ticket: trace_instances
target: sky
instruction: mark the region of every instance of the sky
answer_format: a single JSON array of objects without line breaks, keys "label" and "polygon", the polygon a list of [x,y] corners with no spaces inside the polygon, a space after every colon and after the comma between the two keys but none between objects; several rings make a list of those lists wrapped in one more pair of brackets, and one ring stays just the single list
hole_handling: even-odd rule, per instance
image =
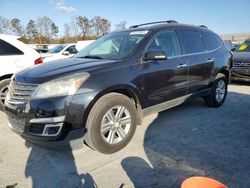
[{"label": "sky", "polygon": [[30,19],[36,20],[38,17],[47,16],[51,18],[59,27],[60,35],[62,35],[64,30],[64,23],[70,23],[73,18],[77,16],[85,16],[91,19],[96,16],[104,17],[110,20],[112,25],[112,29],[115,27],[113,26],[123,20],[127,22],[127,26],[154,21],[173,20],[183,23],[197,25],[205,25],[212,30],[219,34],[244,33],[250,33],[250,0],[201,0],[126,0],[122,1],[114,0],[0,0],[0,16],[10,19],[15,17],[21,20],[22,24],[26,25]]}]

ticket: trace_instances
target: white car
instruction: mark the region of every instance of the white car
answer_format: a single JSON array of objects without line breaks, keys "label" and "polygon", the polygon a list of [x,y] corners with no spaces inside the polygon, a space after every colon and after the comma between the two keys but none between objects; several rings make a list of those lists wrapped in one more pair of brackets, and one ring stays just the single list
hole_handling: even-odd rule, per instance
[{"label": "white car", "polygon": [[39,64],[43,62],[41,57],[40,54],[25,44],[18,40],[16,40],[20,37],[15,36],[0,34],[0,88],[0,110],[4,110],[4,105],[3,105],[8,89],[8,84],[9,86],[11,76],[16,72],[34,65]]},{"label": "white car", "polygon": [[77,53],[78,52],[75,47],[75,44],[69,44],[65,45],[64,44],[56,46],[55,47],[49,50],[49,52],[42,54],[41,55],[43,58],[43,62],[47,62],[55,60],[62,59],[66,58],[71,57]]}]

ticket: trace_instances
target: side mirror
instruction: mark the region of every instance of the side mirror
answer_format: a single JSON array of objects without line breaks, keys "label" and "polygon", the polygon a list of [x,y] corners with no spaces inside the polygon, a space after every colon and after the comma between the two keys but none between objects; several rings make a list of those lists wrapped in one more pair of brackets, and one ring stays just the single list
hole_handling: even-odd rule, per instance
[{"label": "side mirror", "polygon": [[155,51],[150,51],[146,52],[143,59],[146,61],[149,60],[166,60],[167,58],[167,57],[164,52],[165,51],[159,51],[161,50],[157,51],[159,50],[153,50]]},{"label": "side mirror", "polygon": [[236,49],[236,47],[232,47],[231,50],[231,51],[235,51]]},{"label": "side mirror", "polygon": [[63,51],[62,54],[63,55],[67,56],[71,54],[67,51]]}]

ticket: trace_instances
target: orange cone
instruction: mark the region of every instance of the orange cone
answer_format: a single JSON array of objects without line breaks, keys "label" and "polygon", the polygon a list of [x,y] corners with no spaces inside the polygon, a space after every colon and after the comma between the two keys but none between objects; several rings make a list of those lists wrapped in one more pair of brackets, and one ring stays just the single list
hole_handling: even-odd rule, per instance
[{"label": "orange cone", "polygon": [[218,181],[216,181],[216,180],[205,177],[192,177],[187,179],[182,183],[181,188],[226,188],[228,187]]}]

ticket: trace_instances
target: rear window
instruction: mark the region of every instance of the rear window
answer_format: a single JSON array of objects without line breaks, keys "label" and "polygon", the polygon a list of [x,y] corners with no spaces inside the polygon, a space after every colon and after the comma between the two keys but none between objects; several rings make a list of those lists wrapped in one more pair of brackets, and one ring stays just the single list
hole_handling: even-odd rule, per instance
[{"label": "rear window", "polygon": [[12,45],[8,43],[3,40],[0,39],[0,55],[23,55],[24,53],[20,50]]},{"label": "rear window", "polygon": [[182,42],[184,49],[185,54],[191,54],[196,53],[203,52],[205,51],[205,47],[203,42],[201,36],[200,32],[192,31],[180,31],[178,32]]},{"label": "rear window", "polygon": [[212,33],[202,33],[203,38],[205,43],[206,48],[208,51],[213,50],[221,46],[222,44],[222,42],[220,38],[216,35]]}]

